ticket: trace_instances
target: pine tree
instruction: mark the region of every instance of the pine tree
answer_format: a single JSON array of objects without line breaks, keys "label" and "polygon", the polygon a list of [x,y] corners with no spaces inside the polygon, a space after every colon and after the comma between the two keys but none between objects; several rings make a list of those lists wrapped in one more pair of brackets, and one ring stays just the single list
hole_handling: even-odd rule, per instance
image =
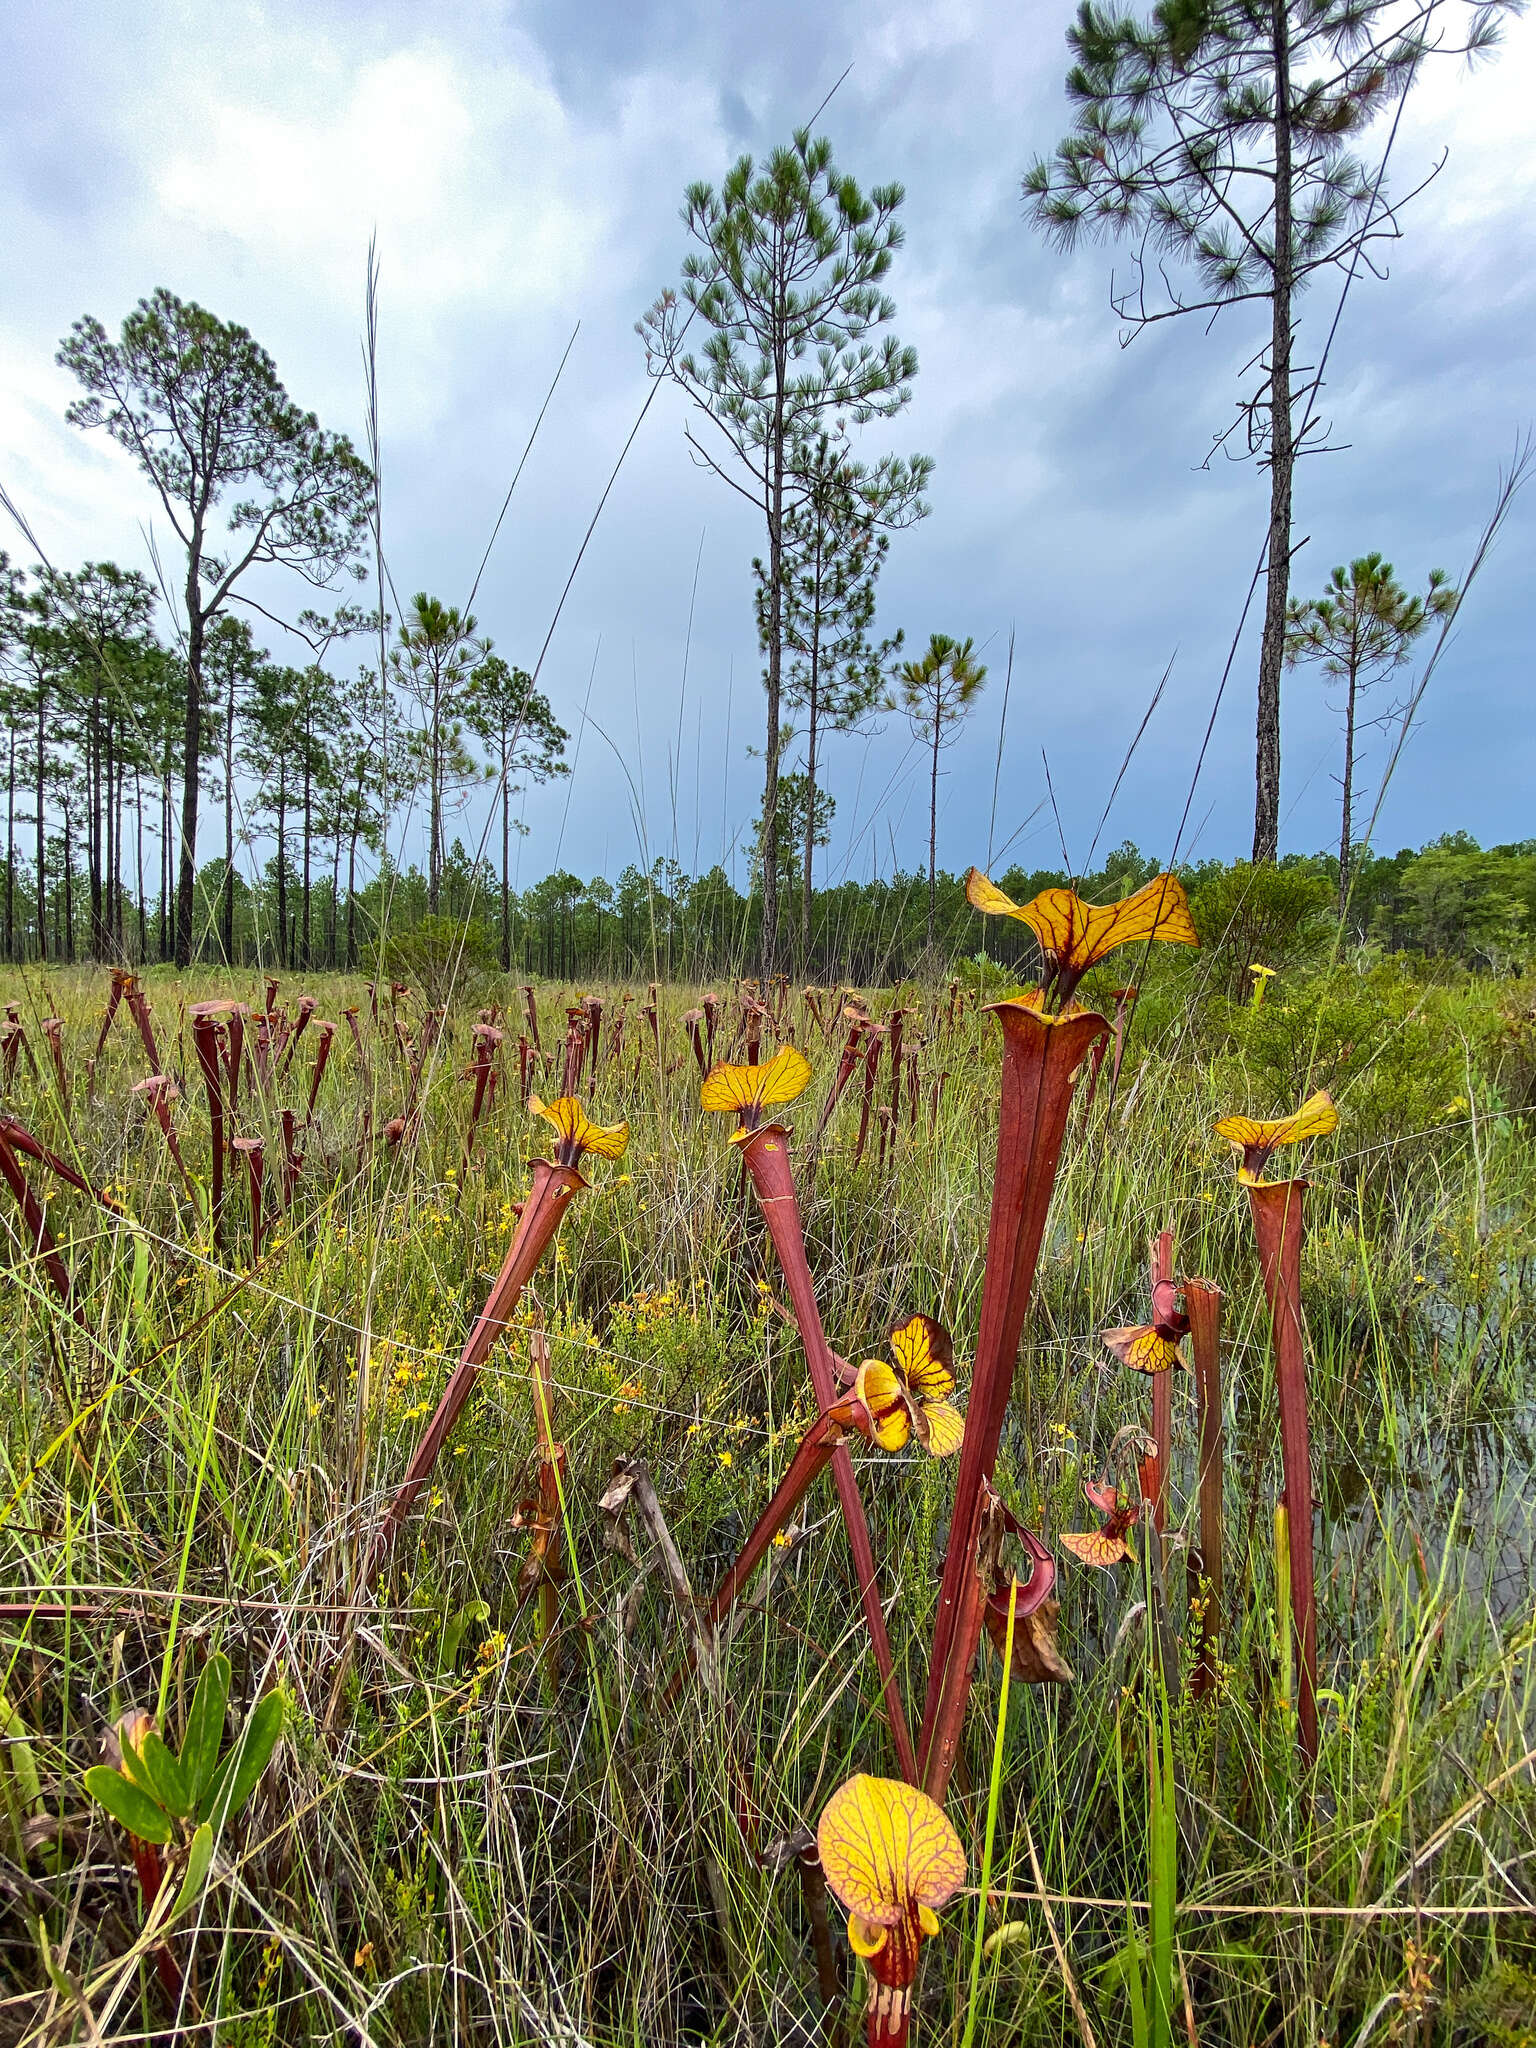
[{"label": "pine tree", "polygon": [[[835,417],[859,423],[893,415],[909,402],[917,354],[890,335],[870,339],[895,316],[894,302],[879,288],[904,237],[895,217],[905,195],[898,184],[873,187],[868,197],[834,165],[830,142],[801,129],[760,166],[743,155],[728,173],[719,192],[704,182],[688,187],[682,216],[696,249],[683,260],[681,295],[668,288],[637,324],[652,375],[675,379],[717,431],[708,445],[688,430],[689,445],[700,462],[754,503],[764,519],[768,546],[762,637],[767,705],[762,817],[764,895],[761,945],[765,969],[775,966],[778,948],[777,781],[780,769],[785,521],[800,495],[791,454]],[[699,354],[685,349],[686,336],[696,319],[708,333]]]},{"label": "pine tree", "polygon": [[[796,443],[791,464],[798,495],[784,521],[781,624],[786,660],[782,692],[789,707],[806,712],[804,776],[808,791],[795,804],[799,835],[800,953],[803,964],[810,956],[814,848],[828,842],[818,831],[822,741],[825,734],[859,732],[883,703],[892,664],[904,641],[901,632],[879,641],[872,638],[877,582],[889,548],[889,534],[924,517],[929,509],[922,495],[934,468],[930,457],[887,458],[870,468],[851,459],[841,438],[822,431],[811,443]],[[772,600],[772,583],[764,562],[754,562],[760,634],[766,637]],[[778,804],[781,829],[787,829],[789,806]]]},{"label": "pine tree", "polygon": [[973,639],[958,642],[950,636],[934,633],[922,657],[904,664],[899,674],[899,698],[891,700],[906,712],[915,738],[928,749],[930,761],[930,826],[929,841],[927,939],[930,950],[936,938],[936,852],[937,788],[941,752],[958,738],[959,728],[980,693],[987,670],[975,660]]},{"label": "pine tree", "polygon": [[1428,53],[1482,54],[1519,0],[1162,0],[1145,21],[1084,0],[1067,38],[1074,58],[1066,90],[1078,109],[1075,132],[1029,170],[1023,183],[1034,223],[1065,248],[1086,235],[1124,238],[1133,244],[1131,283],[1110,295],[1128,338],[1152,324],[1194,313],[1209,324],[1230,308],[1250,303],[1268,313],[1268,337],[1258,358],[1259,382],[1238,414],[1250,449],[1270,470],[1265,606],[1258,670],[1253,859],[1276,859],[1280,808],[1280,683],[1284,659],[1295,460],[1323,439],[1316,378],[1307,386],[1295,358],[1299,302],[1326,270],[1352,275],[1372,242],[1399,235],[1398,219],[1386,195],[1384,154],[1369,162],[1358,148],[1374,117],[1407,93]]},{"label": "pine tree", "polygon": [[532,677],[491,652],[472,672],[464,702],[466,724],[490,753],[500,817],[501,839],[500,890],[500,960],[504,973],[511,969],[510,839],[513,827],[512,802],[530,782],[542,784],[569,771],[562,757],[569,733],[556,722],[547,697],[534,688]]},{"label": "pine tree", "polygon": [[362,575],[355,559],[367,535],[373,476],[345,437],[325,432],[290,400],[270,357],[246,330],[162,289],[127,315],[116,343],[93,316],[77,320],[57,359],[76,376],[87,394],[67,408],[68,421],[83,428],[102,428],[131,455],[148,479],[185,554],[186,691],[175,955],[180,967],[191,960],[204,718],[204,663],[208,632],[246,573],[261,565],[284,565],[315,587],[328,587],[349,571]]},{"label": "pine tree", "polygon": [[1338,903],[1341,917],[1347,912],[1353,863],[1353,796],[1358,763],[1357,722],[1361,697],[1388,674],[1408,661],[1415,643],[1432,622],[1452,616],[1459,599],[1444,570],[1431,570],[1425,596],[1412,596],[1396,582],[1392,566],[1376,552],[1334,569],[1324,594],[1311,600],[1292,600],[1287,611],[1285,662],[1317,664],[1328,679],[1343,684],[1344,745]]}]

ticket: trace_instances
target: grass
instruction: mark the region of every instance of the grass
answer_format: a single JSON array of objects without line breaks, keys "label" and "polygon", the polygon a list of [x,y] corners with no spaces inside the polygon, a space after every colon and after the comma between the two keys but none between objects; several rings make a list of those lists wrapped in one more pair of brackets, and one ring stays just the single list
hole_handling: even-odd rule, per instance
[{"label": "grass", "polygon": [[[555,1656],[539,1652],[519,1507],[537,1493],[537,1432],[526,1336],[500,1344],[373,1601],[349,1606],[368,1540],[499,1262],[543,1127],[521,1112],[515,1058],[463,1171],[473,1001],[457,1003],[427,1073],[414,1143],[367,1142],[405,1105],[404,1068],[362,1015],[368,1069],[339,1033],[294,1198],[251,1263],[244,1182],[232,1177],[220,1254],[133,1086],[146,1062],[125,1010],[85,1090],[106,975],[15,976],[43,1079],[18,1066],[2,1107],[124,1199],[125,1221],[60,1191],[47,1211],[83,1298],[83,1329],[63,1316],[6,1200],[0,1556],[4,1599],[72,1603],[71,1618],[0,1624],[10,1735],[0,1867],[0,2037],[33,2041],[162,2037],[172,2017],[145,1944],[126,1845],[80,1790],[119,1711],[157,1705],[177,1734],[208,1653],[232,1659],[232,1715],[280,1682],[292,1706],[286,1739],[247,1812],[224,1832],[198,1913],[172,1941],[193,1989],[181,2020],[216,2041],[783,2042],[821,2038],[813,1938],[793,1857],[754,1856],[737,1820],[750,1800],[766,1847],[809,1825],[849,1771],[894,1769],[829,1481],[706,1674],[669,1714],[655,1704],[689,1633],[643,1529],[620,1536],[598,1506],[617,1456],[644,1458],[696,1596],[707,1598],[784,1468],[813,1403],[771,1252],[718,1120],[700,1114],[683,989],[663,990],[660,1059],[634,1005],[621,1057],[581,1091],[598,1117],[630,1119],[630,1153],[590,1178],[523,1309],[550,1343],[566,1558]],[[1142,1573],[1060,1569],[1069,1689],[1012,1688],[985,1648],[949,1811],[990,1891],[955,1900],[917,1987],[920,2038],[1032,2043],[1176,2038],[1209,2043],[1530,2042],[1536,2038],[1536,1653],[1531,1257],[1536,1175],[1498,1063],[1494,991],[1474,983],[1420,993],[1346,1039],[1338,1137],[1315,1150],[1305,1267],[1317,1495],[1322,1760],[1303,1774],[1279,1676],[1273,1516],[1280,1452],[1267,1319],[1244,1206],[1210,1122],[1236,1106],[1274,1112],[1277,1022],[1179,995],[1146,996],[1117,1097],[1105,1086],[1069,1138],[999,1474],[1014,1511],[1046,1534],[1087,1526],[1080,1487],[1147,1411],[1145,1385],[1107,1360],[1095,1332],[1142,1315],[1147,1234],[1171,1226],[1180,1265],[1225,1289],[1227,1624],[1212,1694],[1187,1702],[1176,1673],[1165,1741]],[[930,1028],[920,1129],[853,1165],[859,1076],[799,1180],[828,1337],[855,1362],[917,1308],[939,1314],[967,1358],[979,1305],[996,1092],[996,1029],[968,1006],[951,1034]],[[857,1456],[907,1701],[917,1710],[952,1476],[919,1453]],[[186,1083],[176,1120],[192,1174],[207,1179],[207,1111],[178,1001],[261,993],[256,976],[148,976],[162,1052]],[[1166,1606],[1188,1672],[1184,1558],[1198,1519],[1193,1391],[1176,1388]],[[36,1022],[51,1008],[65,1018],[75,1102],[65,1126]],[[1415,1096],[1426,1014],[1460,1082]],[[242,1097],[240,1126],[280,1156],[276,1100],[254,1117]],[[838,1054],[834,1040],[795,1119],[807,1138]],[[540,988],[545,1044],[557,1040],[566,991]],[[305,1041],[280,1098],[302,1110],[311,1048]],[[362,986],[305,981],[332,1017]],[[858,1987],[833,1913],[852,2026]],[[1392,1047],[1412,1042],[1398,1098]]]}]

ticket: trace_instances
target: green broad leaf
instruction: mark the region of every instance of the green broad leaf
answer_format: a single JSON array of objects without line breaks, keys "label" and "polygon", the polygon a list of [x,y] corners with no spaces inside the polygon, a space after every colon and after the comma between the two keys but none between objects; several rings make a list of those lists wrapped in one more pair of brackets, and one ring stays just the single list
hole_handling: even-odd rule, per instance
[{"label": "green broad leaf", "polygon": [[9,1776],[22,1812],[29,1815],[40,1807],[41,1782],[28,1729],[23,1719],[4,1693],[0,1691],[0,1772]]},{"label": "green broad leaf", "polygon": [[148,1792],[118,1771],[104,1764],[90,1767],[84,1774],[83,1781],[85,1791],[131,1834],[144,1841],[163,1846],[172,1841],[173,1823]]},{"label": "green broad leaf", "polygon": [[450,1672],[454,1669],[465,1632],[472,1624],[484,1625],[489,1619],[490,1607],[484,1600],[474,1600],[459,1608],[446,1622],[443,1631],[440,1654],[440,1670]]},{"label": "green broad leaf", "polygon": [[224,1730],[231,1673],[229,1661],[222,1653],[214,1653],[205,1663],[189,1710],[179,1760],[192,1806],[196,1806],[212,1779]]},{"label": "green broad leaf", "polygon": [[142,1317],[146,1313],[149,1276],[149,1247],[147,1239],[137,1232],[135,1234],[130,1286],[132,1304],[137,1314]]},{"label": "green broad leaf", "polygon": [[266,1768],[282,1732],[285,1710],[283,1695],[275,1690],[260,1700],[248,1718],[237,1743],[219,1767],[198,1806],[198,1816],[219,1827],[242,1810]]},{"label": "green broad leaf", "polygon": [[193,1802],[185,1774],[158,1733],[150,1732],[144,1737],[140,1753],[154,1796],[165,1811],[177,1818],[184,1818],[191,1813]]},{"label": "green broad leaf", "polygon": [[172,1918],[178,1916],[194,1904],[205,1883],[212,1860],[214,1840],[212,1827],[205,1821],[197,1829],[190,1844],[187,1866],[172,1911]]},{"label": "green broad leaf", "polygon": [[120,1745],[121,1765],[121,1774],[159,1804],[159,1790],[140,1751],[124,1740]]}]

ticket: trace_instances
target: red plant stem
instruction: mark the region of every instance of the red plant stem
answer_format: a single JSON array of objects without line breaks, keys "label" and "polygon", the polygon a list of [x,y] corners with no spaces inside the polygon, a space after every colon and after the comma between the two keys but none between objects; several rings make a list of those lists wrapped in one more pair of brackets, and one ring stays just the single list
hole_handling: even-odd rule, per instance
[{"label": "red plant stem", "polygon": [[287,1040],[280,1070],[279,1078],[285,1076],[293,1063],[299,1042],[317,1006],[313,998],[303,998],[300,1003],[299,1012],[291,1033]]},{"label": "red plant stem", "polygon": [[1004,1034],[997,1155],[990,1214],[980,1325],[920,1738],[922,1787],[941,1804],[958,1751],[984,1614],[985,1591],[978,1579],[978,1547],[987,1490],[993,1476],[1078,1068],[1108,1027],[1101,1016],[1086,1010],[1051,1019],[1020,1000],[991,1005]]},{"label": "red plant stem", "polygon": [[[843,1440],[852,1424],[855,1406],[850,1400],[824,1410],[802,1438],[786,1472],[714,1596],[704,1618],[705,1633],[712,1637],[762,1562],[775,1539],[818,1476],[843,1448]],[[672,1675],[662,1696],[663,1706],[671,1704],[697,1659],[696,1642]]]},{"label": "red plant stem", "polygon": [[[139,1885],[144,1916],[147,1918],[159,1894],[165,1875],[164,1863],[158,1846],[130,1834],[129,1839]],[[166,1942],[156,1942],[154,1952],[157,1971],[164,1989],[175,2005],[179,2005],[183,1991],[182,1974]]]},{"label": "red plant stem", "polygon": [[254,1045],[251,1056],[251,1085],[253,1093],[259,1087],[263,1092],[268,1077],[271,1049],[271,1031],[268,1017],[258,1014],[253,1020]]},{"label": "red plant stem", "polygon": [[24,1125],[9,1116],[0,1116],[0,1136],[16,1151],[46,1167],[68,1186],[115,1214],[121,1213],[120,1206],[95,1187],[58,1155],[40,1143]]},{"label": "red plant stem", "polygon": [[248,1171],[253,1244],[253,1257],[259,1257],[263,1232],[263,1201],[264,1151],[261,1139],[242,1139],[234,1140],[234,1148],[244,1154]]},{"label": "red plant stem", "polygon": [[[826,1412],[839,1400],[832,1355],[826,1338],[805,1251],[803,1226],[789,1161],[787,1133],[781,1125],[767,1125],[750,1137],[741,1149],[776,1250],[819,1407]],[[879,1671],[887,1718],[903,1778],[916,1784],[916,1759],[895,1672],[878,1585],[871,1538],[856,1478],[846,1446],[839,1445],[833,1457],[833,1472],[872,1648]]]},{"label": "red plant stem", "polygon": [[366,1572],[365,1588],[373,1583],[415,1501],[432,1474],[445,1441],[498,1337],[506,1327],[523,1289],[557,1233],[571,1195],[588,1184],[574,1167],[562,1167],[542,1158],[533,1165],[530,1191],[501,1269],[435,1410],[418,1442],[401,1485],[379,1529]]},{"label": "red plant stem", "polygon": [[335,1027],[328,1023],[322,1023],[306,1106],[306,1121],[313,1118],[319,1091],[329,1056]]},{"label": "red plant stem", "polygon": [[244,1047],[244,1013],[238,1005],[230,1010],[227,1024],[226,1055],[226,1067],[230,1082],[229,1102],[232,1108],[238,1103]]},{"label": "red plant stem", "polygon": [[1292,1617],[1299,1651],[1298,1742],[1309,1763],[1318,1753],[1316,1615],[1313,1540],[1312,1479],[1300,1289],[1300,1263],[1304,1234],[1304,1180],[1247,1185],[1263,1280],[1270,1310],[1279,1402],[1285,1503],[1289,1519]]},{"label": "red plant stem", "polygon": [[859,1125],[854,1154],[854,1163],[858,1164],[862,1158],[867,1139],[877,1072],[883,1042],[878,1027],[872,1027],[869,1043],[864,1056],[864,1081]]},{"label": "red plant stem", "polygon": [[[1151,1436],[1155,1448],[1151,1457],[1142,1462],[1142,1488],[1150,1506],[1153,1525],[1160,1540],[1166,1528],[1167,1485],[1171,1454],[1173,1368],[1152,1375],[1151,1404]],[[1173,1275],[1173,1232],[1165,1227],[1152,1241],[1150,1261],[1150,1285],[1154,1323],[1177,1308],[1177,1291]],[[1097,1056],[1104,1052],[1103,1040],[1094,1048]]]},{"label": "red plant stem", "polygon": [[520,1592],[538,1591],[538,1611],[534,1634],[543,1651],[546,1672],[552,1688],[559,1683],[560,1647],[555,1631],[558,1619],[560,1585],[565,1576],[562,1542],[562,1495],[567,1473],[566,1448],[553,1438],[554,1391],[548,1341],[542,1328],[530,1332],[530,1368],[540,1460],[533,1540],[519,1580]]},{"label": "red plant stem", "polygon": [[890,1106],[894,1125],[899,1122],[902,1096],[901,1092],[905,1009],[896,1008],[892,1013],[888,1022],[891,1075],[891,1089]]},{"label": "red plant stem", "polygon": [[930,1134],[936,1135],[945,1085],[949,1076],[947,1070],[941,1070],[932,1083],[930,1095]]},{"label": "red plant stem", "polygon": [[221,1245],[225,1138],[224,1111],[218,1059],[218,1028],[212,1018],[194,1016],[193,1025],[194,1047],[204,1082],[210,1118],[211,1190],[210,1205],[212,1227],[215,1243]]},{"label": "red plant stem", "polygon": [[283,1148],[280,1178],[281,1206],[285,1213],[291,1205],[295,1186],[303,1165],[303,1152],[296,1146],[297,1122],[293,1110],[283,1108],[280,1119]]},{"label": "red plant stem", "polygon": [[135,982],[126,989],[126,998],[150,1064],[151,1073],[156,1074],[162,1071],[159,1055],[150,1018],[149,1004],[142,990]]},{"label": "red plant stem", "polygon": [[156,1090],[150,1095],[151,1106],[161,1129],[165,1143],[190,1197],[195,1200],[195,1187],[181,1151],[172,1118],[170,1106],[163,1092]]},{"label": "red plant stem", "polygon": [[705,1051],[701,1029],[702,1013],[690,1013],[684,1020],[690,1039],[694,1055],[701,1077],[707,1077],[709,1066]]},{"label": "red plant stem", "polygon": [[1152,1457],[1145,1461],[1143,1487],[1149,1502],[1154,1529],[1161,1540],[1166,1526],[1167,1485],[1171,1440],[1172,1385],[1174,1374],[1172,1368],[1152,1375],[1151,1399],[1152,1403],[1151,1436],[1156,1448]]},{"label": "red plant stem", "polygon": [[859,1042],[865,1028],[863,1019],[853,1018],[850,1023],[849,1033],[840,1057],[839,1065],[819,1118],[816,1134],[818,1138],[825,1129],[857,1065]]},{"label": "red plant stem", "polygon": [[[740,1593],[764,1559],[775,1535],[783,1528],[810,1487],[842,1447],[846,1426],[835,1409],[821,1415],[802,1439],[781,1482],[713,1598],[705,1617],[707,1627],[713,1632],[730,1611]],[[846,1413],[850,1404],[844,1403],[841,1409]]]},{"label": "red plant stem", "polygon": [[590,1073],[595,1084],[600,1053],[601,1031],[604,1006],[601,998],[588,998],[587,1007],[590,1024],[589,1054],[590,1060]]},{"label": "red plant stem", "polygon": [[1223,1508],[1224,1429],[1220,1363],[1221,1292],[1205,1280],[1191,1279],[1184,1284],[1196,1385],[1198,1423],[1200,1558],[1207,1589],[1201,1623],[1200,1660],[1192,1684],[1197,1695],[1209,1689],[1215,1678],[1215,1648],[1222,1626],[1223,1555],[1224,1545]]},{"label": "red plant stem", "polygon": [[34,1254],[42,1265],[63,1304],[81,1325],[85,1326],[82,1312],[73,1299],[71,1279],[48,1226],[43,1206],[33,1191],[15,1154],[5,1137],[0,1137],[0,1172],[9,1184],[22,1213],[24,1223]]},{"label": "red plant stem", "polygon": [[462,1150],[460,1195],[471,1168],[475,1133],[485,1101],[489,1082],[492,1076],[491,1053],[482,1047],[469,1071],[474,1083],[471,1110]]},{"label": "red plant stem", "polygon": [[42,1028],[49,1045],[53,1060],[61,1103],[67,1117],[70,1099],[70,1095],[62,1043],[62,1020],[49,1018],[44,1020]]},{"label": "red plant stem", "polygon": [[113,970],[108,1000],[92,1059],[93,1063],[99,1059],[116,1012],[124,992],[125,978],[120,970]]}]

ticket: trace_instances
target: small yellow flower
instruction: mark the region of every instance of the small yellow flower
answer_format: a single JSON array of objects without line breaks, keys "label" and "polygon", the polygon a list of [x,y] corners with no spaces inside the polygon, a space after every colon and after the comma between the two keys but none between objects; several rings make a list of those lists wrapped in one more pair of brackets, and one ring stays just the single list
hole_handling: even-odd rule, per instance
[{"label": "small yellow flower", "polygon": [[717,1453],[718,1461],[723,1468],[729,1468],[733,1462],[733,1456],[731,1452],[727,1450]]}]

